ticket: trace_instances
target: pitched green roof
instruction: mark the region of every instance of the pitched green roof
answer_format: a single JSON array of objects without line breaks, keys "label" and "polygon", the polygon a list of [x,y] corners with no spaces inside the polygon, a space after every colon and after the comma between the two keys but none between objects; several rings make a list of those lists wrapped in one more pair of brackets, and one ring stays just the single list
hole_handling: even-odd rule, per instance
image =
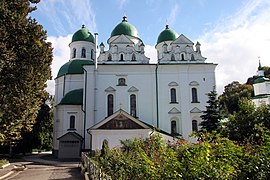
[{"label": "pitched green roof", "polygon": [[70,61],[66,63],[62,66],[58,72],[57,76],[56,78],[60,77],[66,74],[81,74],[85,73],[83,71],[83,65],[94,65],[94,62],[91,60],[86,60],[76,59],[71,61]]},{"label": "pitched green roof", "polygon": [[253,84],[262,83],[263,82],[270,81],[270,79],[262,76],[261,76],[259,77],[258,77],[255,79]]},{"label": "pitched green roof", "polygon": [[178,38],[179,35],[174,30],[170,29],[169,28],[167,24],[165,29],[166,30],[164,30],[160,33],[158,37],[157,44],[158,44],[165,41],[173,41]]},{"label": "pitched green roof", "polygon": [[81,29],[74,33],[74,34],[72,38],[72,42],[77,41],[86,41],[90,42],[95,43],[94,38],[93,36],[87,28],[85,28],[84,24]]},{"label": "pitched green roof", "polygon": [[83,103],[83,89],[75,89],[77,90],[73,90],[67,93],[62,99],[59,104],[60,105],[82,105]]},{"label": "pitched green roof", "polygon": [[117,25],[113,30],[111,34],[111,37],[118,35],[127,35],[139,38],[139,35],[137,30],[133,25],[128,22],[127,23],[126,16],[124,16],[122,22]]}]

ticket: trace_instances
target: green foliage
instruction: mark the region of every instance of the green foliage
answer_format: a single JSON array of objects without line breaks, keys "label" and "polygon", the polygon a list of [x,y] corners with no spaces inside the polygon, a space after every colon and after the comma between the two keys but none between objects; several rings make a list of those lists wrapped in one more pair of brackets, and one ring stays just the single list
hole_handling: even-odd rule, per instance
[{"label": "green foliage", "polygon": [[240,99],[245,97],[249,99],[250,99],[253,94],[253,86],[251,85],[245,84],[241,84],[237,81],[233,81],[233,82],[225,86],[223,94],[220,96],[219,97],[220,105],[222,109],[226,116],[227,116],[230,114],[232,114],[239,111],[239,101]]},{"label": "green foliage", "polygon": [[206,107],[206,111],[203,111],[203,115],[201,115],[202,120],[201,124],[201,128],[207,130],[205,131],[211,132],[215,130],[216,131],[220,129],[220,121],[222,117],[221,116],[219,109],[219,103],[217,99],[217,94],[215,90],[214,90],[207,94],[208,96],[208,102],[207,100],[208,105]]},{"label": "green foliage", "polygon": [[26,132],[22,133],[22,138],[18,143],[14,150],[16,153],[20,153],[31,152],[32,149],[47,150],[47,151],[52,149],[53,127],[53,105],[51,109],[50,106],[46,104],[45,99],[44,99],[43,103],[40,107],[35,123],[33,126],[33,130],[30,132]]},{"label": "green foliage", "polygon": [[270,128],[270,107],[267,105],[263,105],[257,108],[256,108],[254,104],[251,100],[247,99],[244,98],[239,101],[239,111],[229,116],[229,121],[225,124],[225,128],[223,129],[227,130],[223,133],[231,139],[239,142],[242,143],[248,142],[249,143],[254,143],[259,144],[262,140],[262,135],[261,137],[262,132],[257,128],[255,127],[262,126],[269,130]]},{"label": "green foliage", "polygon": [[198,144],[191,144],[181,139],[177,139],[173,142],[170,142],[165,145],[162,139],[157,133],[144,140],[136,138],[131,140],[122,141],[122,147],[118,149],[111,149],[107,157],[106,161],[102,161],[100,152],[97,152],[95,157],[92,158],[97,162],[98,166],[102,167],[103,171],[114,179],[236,179],[240,173],[240,165],[244,164],[241,159],[244,155],[244,151],[242,147],[233,143],[230,139],[220,137],[218,134],[211,134],[203,133],[205,141]]},{"label": "green foliage", "polygon": [[[12,1],[6,0],[2,0],[0,8],[0,92],[0,143],[3,145],[14,146],[22,137],[22,133],[31,131],[38,113],[42,100],[46,95],[44,89],[46,86],[46,81],[51,78],[50,66],[52,61],[52,51],[51,44],[46,41],[46,34],[41,25],[38,24],[35,19],[32,19],[28,14],[35,9],[28,0],[18,0]],[[30,1],[36,3],[39,1],[37,0]]]}]

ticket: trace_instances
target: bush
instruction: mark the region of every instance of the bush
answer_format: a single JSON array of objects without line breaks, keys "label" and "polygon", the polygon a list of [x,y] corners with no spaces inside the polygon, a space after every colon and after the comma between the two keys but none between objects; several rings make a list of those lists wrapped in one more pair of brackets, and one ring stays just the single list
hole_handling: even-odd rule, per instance
[{"label": "bush", "polygon": [[[205,141],[201,142],[198,144],[191,144],[181,139],[165,144],[159,135],[155,134],[144,140],[142,139],[135,138],[131,140],[122,141],[122,147],[118,149],[112,149],[108,152],[106,147],[106,159],[101,154],[101,152],[97,152],[95,157],[92,158],[97,161],[97,165],[101,167],[103,171],[114,179],[236,179],[239,177],[249,177],[244,174],[252,171],[244,171],[243,166],[246,162],[247,153],[242,146],[236,144],[232,141],[226,138],[221,137],[217,134],[203,134]],[[249,169],[257,161],[256,157],[254,161],[250,160],[248,165]],[[252,154],[251,148],[249,152]]]}]

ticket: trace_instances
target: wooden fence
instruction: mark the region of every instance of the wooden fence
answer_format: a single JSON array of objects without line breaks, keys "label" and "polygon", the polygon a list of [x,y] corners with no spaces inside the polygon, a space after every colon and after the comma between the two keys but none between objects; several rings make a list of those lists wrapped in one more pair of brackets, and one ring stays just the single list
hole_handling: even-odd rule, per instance
[{"label": "wooden fence", "polygon": [[102,172],[102,170],[98,167],[95,164],[91,159],[89,155],[89,153],[83,152],[82,151],[81,158],[81,171],[84,175],[86,180],[111,180],[111,177]]}]

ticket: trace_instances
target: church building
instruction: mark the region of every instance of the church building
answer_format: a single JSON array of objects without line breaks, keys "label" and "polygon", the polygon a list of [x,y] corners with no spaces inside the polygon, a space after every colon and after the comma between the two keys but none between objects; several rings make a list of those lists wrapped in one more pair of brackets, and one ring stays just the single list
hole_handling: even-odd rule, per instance
[{"label": "church building", "polygon": [[[180,35],[167,25],[157,37],[156,45],[157,57],[157,63],[149,63],[149,59],[145,54],[145,46],[136,28],[124,16],[122,20],[112,31],[106,45],[102,42],[97,45],[97,34],[93,34],[84,26],[74,33],[70,45],[70,59],[61,67],[55,80],[55,101],[53,143],[54,154],[60,158],[70,158],[79,157],[81,151],[101,149],[103,141],[108,141],[109,148],[120,146],[120,141],[135,137],[144,138],[155,132],[159,132],[165,140],[178,136],[194,142],[189,136],[192,132],[200,129],[201,116],[208,100],[207,95],[215,86],[215,69],[217,64],[206,62],[206,58],[202,56],[200,42],[195,44],[184,35]],[[99,55],[97,58],[97,50],[99,50]]]},{"label": "church building", "polygon": [[270,79],[266,77],[265,76],[264,71],[262,67],[260,61],[259,63],[259,68],[258,66],[257,76],[254,81],[253,83],[254,91],[254,96],[252,99],[252,100],[257,108],[258,107],[262,105],[262,104],[266,104],[270,105]]}]

